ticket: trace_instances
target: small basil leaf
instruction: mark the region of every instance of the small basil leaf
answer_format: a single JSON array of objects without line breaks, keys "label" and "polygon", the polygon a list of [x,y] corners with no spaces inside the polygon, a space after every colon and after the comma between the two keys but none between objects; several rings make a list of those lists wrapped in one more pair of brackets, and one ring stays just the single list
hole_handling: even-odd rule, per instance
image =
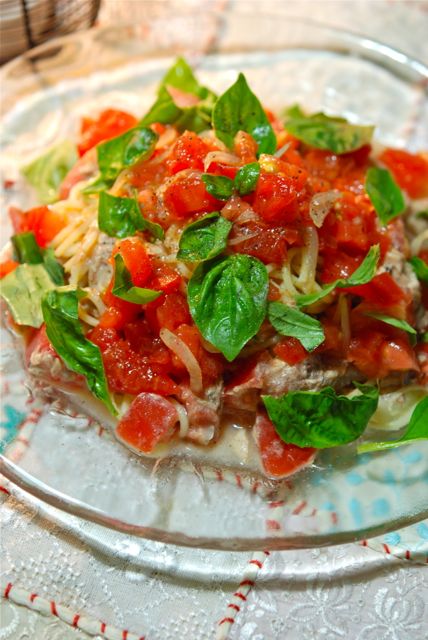
[{"label": "small basil leaf", "polygon": [[362,453],[370,451],[382,450],[389,449],[408,444],[414,441],[428,439],[428,396],[419,401],[412,414],[408,425],[404,434],[399,439],[391,441],[371,442],[362,443],[357,449],[358,453]]},{"label": "small basil leaf", "polygon": [[250,134],[258,144],[258,156],[262,153],[271,154],[275,152],[277,144],[276,137],[263,108],[260,102],[248,86],[245,76],[241,73],[235,83],[223,95],[218,98],[213,110],[213,124],[217,137],[225,143],[228,148],[233,148],[235,135],[241,130]]},{"label": "small basil leaf", "polygon": [[138,162],[150,158],[154,150],[158,137],[156,133],[149,129],[139,125],[114,138],[101,143],[96,146],[97,150],[98,166],[100,175],[82,191],[86,194],[96,193],[103,191],[111,186],[121,171],[132,166]]},{"label": "small basil leaf", "polygon": [[363,126],[351,124],[343,118],[335,117],[330,117],[323,113],[318,113],[311,115],[304,115],[298,107],[294,107],[284,125],[287,131],[306,144],[310,146],[325,150],[329,150],[336,154],[341,154],[350,152],[360,148],[364,145],[370,143],[374,129],[374,126]]},{"label": "small basil leaf", "polygon": [[218,175],[206,174],[202,174],[202,179],[205,185],[207,192],[214,197],[220,200],[228,200],[232,196],[233,190],[233,180],[227,177]]},{"label": "small basil leaf", "polygon": [[26,179],[36,190],[39,201],[43,204],[48,204],[54,202],[58,197],[58,190],[66,175],[78,159],[75,145],[69,141],[65,141],[49,149],[46,153],[21,169],[21,173]]},{"label": "small basil leaf", "polygon": [[381,313],[373,312],[366,312],[365,315],[373,318],[383,322],[397,328],[412,334],[416,335],[417,331],[408,323],[406,321],[395,318]]},{"label": "small basil leaf", "polygon": [[51,248],[46,248],[43,253],[43,263],[46,270],[54,283],[59,286],[64,285],[64,270],[61,264],[56,260],[54,250]]},{"label": "small basil leaf", "polygon": [[428,332],[424,332],[426,333],[423,333],[420,337],[422,343],[428,343]]},{"label": "small basil leaf", "polygon": [[35,237],[34,232],[30,231],[31,232],[23,232],[12,236],[11,241],[14,251],[14,257],[19,263],[35,264],[43,263],[43,255]]},{"label": "small basil leaf", "polygon": [[420,257],[414,256],[408,261],[412,266],[417,277],[422,283],[428,284],[428,266]]},{"label": "small basil leaf", "polygon": [[343,288],[357,286],[368,283],[375,276],[380,255],[380,249],[379,245],[373,245],[360,265],[348,279],[339,279],[326,285],[319,291],[309,294],[300,295],[296,297],[297,304],[304,307],[309,306],[321,300],[331,293],[336,287]]},{"label": "small basil leaf", "polygon": [[428,219],[428,210],[424,210],[417,212],[416,216],[417,218]]},{"label": "small basil leaf", "polygon": [[139,287],[133,285],[131,275],[129,271],[126,267],[123,259],[120,254],[116,254],[114,259],[115,261],[115,269],[114,282],[112,290],[113,295],[132,303],[139,304],[145,304],[154,300],[160,296],[162,292]]},{"label": "small basil leaf", "polygon": [[78,305],[80,294],[77,290],[63,289],[50,290],[43,298],[41,306],[49,340],[57,353],[71,371],[85,376],[89,388],[95,396],[102,401],[113,415],[117,413],[111,400],[108,390],[101,353],[96,345],[85,338],[78,316]]},{"label": "small basil leaf", "polygon": [[276,330],[282,335],[297,338],[305,349],[310,352],[324,342],[325,338],[324,331],[321,323],[315,318],[280,302],[271,302],[268,307],[268,316],[271,323]]},{"label": "small basil leaf", "polygon": [[198,262],[213,258],[219,254],[226,248],[228,236],[233,226],[231,222],[223,217],[218,212],[214,212],[199,219],[185,228],[180,238],[177,258],[189,262]]},{"label": "small basil leaf", "polygon": [[43,319],[41,305],[41,301],[46,292],[56,287],[46,270],[42,264],[22,264],[6,276],[0,282],[0,294],[7,303],[9,307],[15,322],[19,325],[31,326],[37,328],[43,323]]},{"label": "small basil leaf", "polygon": [[98,225],[100,230],[112,237],[124,238],[133,235],[138,231],[147,231],[153,236],[158,239],[162,239],[164,235],[163,229],[159,224],[151,222],[143,217],[138,203],[135,199],[118,197],[112,195],[106,192],[102,192],[99,197],[98,216]]},{"label": "small basil leaf", "polygon": [[359,385],[361,393],[350,397],[336,394],[333,388],[327,387],[318,392],[306,391],[299,391],[289,392],[280,397],[262,396],[263,402],[279,436],[284,442],[294,444],[300,447],[314,447],[319,449],[340,446],[353,441],[360,437],[377,407],[379,392],[375,387]]},{"label": "small basil leaf", "polygon": [[247,164],[240,168],[237,173],[234,180],[234,186],[239,195],[242,196],[248,195],[250,193],[255,190],[260,174],[260,165],[256,162]]},{"label": "small basil leaf", "polygon": [[[182,58],[178,58],[175,64],[169,69],[161,82],[158,92],[158,96],[156,101],[142,120],[140,124],[146,126],[158,122],[165,124],[174,124],[180,131],[189,130],[199,132],[209,128],[211,120],[212,111],[216,97],[214,93],[199,84],[187,62]],[[187,93],[192,94],[200,99],[198,103],[191,107],[179,107],[175,102],[167,87],[173,87]]]},{"label": "small basil leaf", "polygon": [[269,278],[265,265],[255,258],[245,255],[237,254],[201,263],[194,272],[188,284],[188,300],[191,313],[197,326],[205,339],[216,346],[230,362],[237,356],[243,347],[258,331],[265,317]]},{"label": "small basil leaf", "polygon": [[401,191],[389,170],[383,169],[376,167],[372,167],[367,170],[365,185],[365,189],[378,215],[380,221],[383,226],[387,225],[391,220],[402,213],[405,209],[405,202]]}]

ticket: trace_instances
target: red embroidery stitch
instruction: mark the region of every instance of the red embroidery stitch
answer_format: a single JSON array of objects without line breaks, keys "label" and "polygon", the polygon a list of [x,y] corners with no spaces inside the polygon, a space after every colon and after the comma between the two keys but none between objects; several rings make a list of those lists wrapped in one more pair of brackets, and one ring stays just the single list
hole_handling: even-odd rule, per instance
[{"label": "red embroidery stitch", "polygon": [[229,617],[225,617],[219,622],[219,626],[227,622],[231,624],[235,623],[234,622],[234,619]]},{"label": "red embroidery stitch", "polygon": [[254,586],[255,582],[252,580],[246,579],[242,581],[241,582],[239,586],[250,586],[250,587]]},{"label": "red embroidery stitch", "polygon": [[1,491],[7,495],[10,495],[10,491],[5,487],[0,485],[0,491]]},{"label": "red embroidery stitch", "polygon": [[229,603],[231,604],[228,604],[228,608],[232,608],[238,612],[240,611],[240,607],[237,605],[233,603]]},{"label": "red embroidery stitch", "polygon": [[248,600],[247,599],[245,595],[238,591],[233,594],[233,595],[243,600],[244,601]]},{"label": "red embroidery stitch", "polygon": [[10,591],[11,591],[13,585],[11,584],[13,583],[8,583],[5,589],[4,594],[4,598],[8,599]]},{"label": "red embroidery stitch", "polygon": [[72,622],[72,626],[77,628],[78,626],[78,622],[80,618],[80,615],[78,614],[77,613],[74,617]]},{"label": "red embroidery stitch", "polygon": [[51,601],[50,603],[50,607],[52,615],[57,616],[58,616],[57,609],[56,611],[56,606],[54,601]]},{"label": "red embroidery stitch", "polygon": [[102,622],[101,623],[100,627],[101,633],[104,633],[106,628],[106,623]]},{"label": "red embroidery stitch", "polygon": [[307,502],[306,501],[302,501],[292,512],[293,515],[297,515],[301,513],[307,504]]},{"label": "red embroidery stitch", "polygon": [[384,549],[387,554],[390,554],[391,552],[387,544],[384,544],[382,545]]},{"label": "red embroidery stitch", "polygon": [[259,560],[253,559],[249,561],[249,564],[254,564],[260,569],[261,569],[263,565],[262,564]]},{"label": "red embroidery stitch", "polygon": [[30,597],[30,602],[33,603],[34,601],[38,596],[38,594],[34,593],[32,593]]}]

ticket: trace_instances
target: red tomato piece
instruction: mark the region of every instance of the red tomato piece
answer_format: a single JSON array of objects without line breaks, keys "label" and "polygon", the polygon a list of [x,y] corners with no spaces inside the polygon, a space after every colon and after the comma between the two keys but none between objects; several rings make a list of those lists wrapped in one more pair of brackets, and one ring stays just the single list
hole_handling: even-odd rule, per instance
[{"label": "red tomato piece", "polygon": [[187,302],[184,295],[174,292],[165,296],[146,305],[145,310],[146,316],[151,327],[154,332],[158,333],[161,327],[167,328],[173,332],[182,324],[187,324],[191,323],[191,317]]},{"label": "red tomato piece", "polygon": [[102,315],[99,322],[100,326],[104,328],[114,329],[118,330],[123,328],[126,324],[135,318],[141,310],[141,306],[121,299],[112,294],[113,283],[113,279],[112,279],[102,297],[104,302],[108,308]]},{"label": "red tomato piece", "polygon": [[251,198],[253,208],[266,222],[273,223],[286,224],[295,220],[298,214],[298,204],[297,193],[294,188],[293,183],[293,179],[281,175],[262,173],[259,178],[254,194]]},{"label": "red tomato piece", "polygon": [[320,278],[321,282],[326,283],[332,282],[338,279],[347,278],[355,271],[361,262],[360,258],[351,256],[339,250],[332,251],[326,251],[323,257],[322,269],[320,273]]},{"label": "red tomato piece", "polygon": [[81,157],[90,149],[101,142],[120,135],[135,126],[138,121],[134,116],[124,111],[113,109],[105,109],[96,119],[88,118],[83,118],[81,124],[81,134],[78,149]]},{"label": "red tomato piece", "polygon": [[[204,348],[201,342],[201,336],[196,326],[191,326],[184,324],[179,326],[175,333],[189,348],[197,360],[201,368],[204,386],[207,386],[211,383],[217,380],[223,371],[223,358],[218,354],[209,354]],[[181,367],[181,362],[178,361],[174,355],[173,361]]]},{"label": "red tomato piece", "polygon": [[182,279],[179,273],[167,265],[160,262],[154,262],[153,267],[154,274],[149,283],[149,288],[162,291],[166,294],[169,294],[177,291],[181,288]]},{"label": "red tomato piece", "polygon": [[367,377],[381,379],[395,371],[419,370],[415,355],[407,337],[400,337],[396,332],[386,329],[386,333],[376,328],[367,328],[354,332],[348,351],[347,359],[351,362]]},{"label": "red tomato piece", "polygon": [[142,287],[146,287],[149,280],[153,273],[151,260],[143,244],[140,239],[136,237],[132,237],[120,241],[115,247],[113,251],[113,255],[120,253],[124,261],[126,267],[130,272],[132,281],[135,286]]},{"label": "red tomato piece", "polygon": [[67,218],[63,215],[53,211],[46,206],[40,206],[24,212],[14,207],[10,207],[9,214],[13,226],[16,233],[32,231],[34,233],[37,244],[44,249],[67,223]]},{"label": "red tomato piece", "polygon": [[428,161],[422,155],[412,154],[406,151],[394,149],[386,149],[379,158],[393,174],[395,179],[401,188],[405,190],[411,198],[422,198],[428,196]]},{"label": "red tomato piece", "polygon": [[285,229],[284,227],[269,227],[255,223],[251,223],[243,227],[235,226],[229,239],[234,240],[235,236],[242,237],[242,242],[232,244],[231,249],[235,252],[254,256],[267,264],[271,263],[282,264],[286,258],[287,252],[287,245],[292,244],[295,237],[300,235],[298,231]]},{"label": "red tomato piece", "polygon": [[178,420],[178,414],[176,409],[170,401],[156,394],[143,392],[137,396],[126,413],[122,418],[116,428],[116,435],[126,444],[139,451],[146,453],[151,453],[157,444],[167,442],[173,437]]},{"label": "red tomato piece", "polygon": [[203,171],[204,165],[204,159],[209,151],[208,145],[193,132],[185,131],[176,141],[172,150],[170,158],[167,162],[168,170],[171,175],[186,169],[195,169]]},{"label": "red tomato piece", "polygon": [[409,302],[409,297],[397,283],[389,273],[385,272],[374,277],[369,283],[353,287],[340,289],[341,291],[349,294],[360,296],[367,301],[373,303],[378,307],[386,307]]},{"label": "red tomato piece", "polygon": [[298,339],[291,337],[283,337],[280,341],[274,348],[275,355],[290,365],[295,365],[303,361],[308,357],[308,353]]},{"label": "red tomato piece", "polygon": [[257,415],[256,421],[253,430],[253,434],[260,453],[262,465],[267,474],[275,478],[281,478],[286,477],[311,464],[314,459],[317,450],[314,448],[302,448],[290,443],[283,442],[276,432],[274,426],[266,414],[262,413]]},{"label": "red tomato piece", "polygon": [[19,266],[19,263],[13,260],[8,260],[0,264],[0,279],[1,279],[16,269],[17,266]]},{"label": "red tomato piece", "polygon": [[178,174],[167,187],[164,193],[164,203],[171,216],[177,219],[187,218],[199,213],[206,213],[222,209],[223,203],[211,196],[207,191],[199,173],[193,172],[183,174]]}]

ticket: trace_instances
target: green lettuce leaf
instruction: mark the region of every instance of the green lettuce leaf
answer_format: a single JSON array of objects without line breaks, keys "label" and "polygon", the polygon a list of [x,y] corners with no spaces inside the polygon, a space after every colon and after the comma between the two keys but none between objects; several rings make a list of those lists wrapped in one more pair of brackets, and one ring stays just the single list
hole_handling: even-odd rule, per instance
[{"label": "green lettuce leaf", "polygon": [[312,447],[320,449],[340,446],[353,441],[360,437],[377,407],[379,394],[375,387],[358,385],[361,394],[352,396],[337,395],[333,388],[327,387],[319,391],[299,391],[289,392],[281,397],[262,396],[263,402],[279,436],[284,442],[294,444],[300,447]]},{"label": "green lettuce leaf", "polygon": [[413,412],[409,423],[404,434],[397,440],[374,442],[366,442],[358,446],[358,453],[389,449],[404,445],[419,440],[428,440],[428,396],[419,401]]},{"label": "green lettuce leaf", "polygon": [[84,293],[67,288],[48,291],[42,300],[41,306],[48,338],[55,350],[70,370],[85,377],[89,388],[96,397],[102,401],[113,415],[117,413],[109,394],[101,353],[98,347],[84,336],[78,315],[78,302]]},{"label": "green lettuce leaf", "polygon": [[305,349],[310,352],[324,342],[325,338],[323,327],[319,320],[295,308],[286,305],[280,302],[271,302],[268,307],[268,317],[271,323],[280,334],[298,339]]},{"label": "green lettuce leaf", "polygon": [[44,154],[29,164],[21,168],[21,173],[31,185],[35,188],[39,201],[43,204],[48,204],[57,200],[59,187],[67,174],[76,162],[78,158],[75,146],[71,141],[65,141],[53,147]]},{"label": "green lettuce leaf", "polygon": [[41,303],[43,296],[50,290],[55,288],[55,284],[50,277],[43,264],[21,264],[15,270],[11,272],[0,281],[0,296],[7,302],[15,322],[19,325],[29,326],[39,328],[43,322]]}]

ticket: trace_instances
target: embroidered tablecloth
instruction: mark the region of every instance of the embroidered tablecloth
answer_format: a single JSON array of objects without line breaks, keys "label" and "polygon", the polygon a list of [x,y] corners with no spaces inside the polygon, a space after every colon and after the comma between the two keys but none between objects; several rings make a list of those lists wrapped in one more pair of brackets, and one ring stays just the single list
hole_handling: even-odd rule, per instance
[{"label": "embroidered tablecloth", "polygon": [[[25,504],[15,496],[13,485],[0,481],[0,496],[2,600],[1,605],[0,639],[25,640],[68,640],[89,638],[123,640],[170,640],[178,638],[193,640],[249,640],[286,639],[330,640],[341,638],[356,640],[428,640],[428,523],[421,523],[379,539],[318,550],[232,554],[228,558],[223,554],[196,552],[201,563],[231,562],[242,568],[238,581],[203,581],[190,575],[180,577],[164,574],[101,554],[54,519],[42,517],[35,505]],[[353,30],[384,41],[428,62],[428,3],[423,1],[281,1],[252,2],[248,0],[227,3],[211,0],[205,5],[215,10],[264,11],[279,10],[288,15],[308,17]],[[100,13],[100,25],[122,19],[140,20],[184,7],[201,6],[197,0],[169,1],[105,0]],[[23,395],[20,403],[3,405],[0,426],[3,440],[14,440],[16,447],[26,447],[37,416],[37,406],[27,406]],[[99,529],[100,540],[109,533]]]}]

